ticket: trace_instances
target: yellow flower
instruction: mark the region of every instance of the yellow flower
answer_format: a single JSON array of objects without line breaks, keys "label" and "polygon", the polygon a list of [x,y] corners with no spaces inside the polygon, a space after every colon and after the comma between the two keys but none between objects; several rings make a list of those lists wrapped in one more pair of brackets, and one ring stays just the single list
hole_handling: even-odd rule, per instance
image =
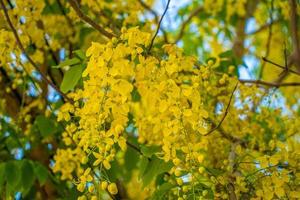
[{"label": "yellow flower", "polygon": [[109,187],[107,188],[109,193],[113,195],[116,195],[118,193],[118,189],[116,184],[115,183],[111,183],[107,186]]},{"label": "yellow flower", "polygon": [[108,182],[106,181],[102,181],[101,184],[101,188],[102,190],[106,190],[107,186],[108,186]]},{"label": "yellow flower", "polygon": [[103,164],[105,168],[105,169],[109,170],[111,167],[110,163],[108,162],[110,161],[105,160],[104,159]]}]

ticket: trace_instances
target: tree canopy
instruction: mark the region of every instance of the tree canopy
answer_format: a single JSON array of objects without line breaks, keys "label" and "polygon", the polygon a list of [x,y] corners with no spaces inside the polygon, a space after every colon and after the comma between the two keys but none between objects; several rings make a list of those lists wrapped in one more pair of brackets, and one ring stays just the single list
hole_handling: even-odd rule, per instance
[{"label": "tree canopy", "polygon": [[0,199],[76,199],[80,200],[115,199],[151,200],[168,199],[188,200],[201,199],[300,199],[300,55],[299,28],[300,0],[155,0],[0,0],[0,189]]}]

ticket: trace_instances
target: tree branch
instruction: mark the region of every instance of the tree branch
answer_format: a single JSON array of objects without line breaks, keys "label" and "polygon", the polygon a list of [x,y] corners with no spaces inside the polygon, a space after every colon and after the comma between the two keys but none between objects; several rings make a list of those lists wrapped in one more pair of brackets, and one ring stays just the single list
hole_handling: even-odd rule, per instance
[{"label": "tree branch", "polygon": [[182,23],[180,31],[175,41],[176,44],[182,37],[183,37],[186,26],[191,22],[192,18],[199,14],[202,10],[203,12],[203,8],[204,7],[200,6],[196,8],[183,23]]},{"label": "tree branch", "polygon": [[[3,68],[4,67],[0,66],[0,72],[1,76],[0,83],[0,92],[1,100],[4,100],[5,104],[4,108],[4,112],[16,120],[19,112],[20,110],[20,106],[22,102],[22,98],[18,91],[13,89],[14,88],[9,87],[10,79],[6,72]],[[11,92],[10,93],[6,92],[6,87],[8,87],[10,88]]]},{"label": "tree branch", "polygon": [[285,65],[287,66],[283,66],[272,61],[267,59],[266,57],[262,57],[262,60],[269,63],[282,69],[287,70],[290,72],[300,76],[300,72],[295,71],[291,69],[287,68],[288,66],[287,62]]},{"label": "tree branch", "polygon": [[[226,133],[224,129],[221,128],[223,127],[219,127],[218,130],[221,136],[231,142],[238,142],[244,145],[246,144],[239,138],[233,136],[227,133]],[[218,126],[214,123],[212,123],[212,126],[214,127]]]},{"label": "tree branch", "polygon": [[14,26],[13,25],[11,20],[9,16],[5,5],[3,1],[4,0],[0,0],[1,5],[4,12],[5,17],[14,35],[17,44],[20,49],[26,57],[30,63],[31,64],[32,64],[36,71],[37,70],[39,72],[44,82],[51,86],[54,89],[66,100],[70,102],[72,102],[72,100],[67,97],[53,82],[48,79],[46,75],[42,72],[38,66],[26,52],[26,51],[22,43]]},{"label": "tree branch", "polygon": [[203,136],[207,136],[214,132],[215,130],[219,129],[219,128],[222,124],[226,117],[229,111],[229,108],[235,91],[236,91],[238,84],[238,82],[235,86],[233,91],[232,92],[228,103],[223,116],[220,122],[215,126],[208,132]]},{"label": "tree branch", "polygon": [[298,22],[297,9],[297,2],[294,0],[289,0],[290,8],[290,29],[292,41],[293,51],[291,55],[289,57],[287,63],[287,68],[288,70],[283,71],[280,75],[278,79],[277,78],[276,83],[281,83],[285,78],[288,74],[288,72],[293,64],[297,67],[297,71],[300,72],[300,51],[298,33],[297,20]]},{"label": "tree branch", "polygon": [[233,47],[232,47],[235,57],[240,58],[242,58],[245,52],[244,41],[246,37],[246,31],[245,33],[247,21],[253,14],[254,13],[259,2],[259,0],[252,0],[247,2],[245,6],[246,11],[246,15],[238,18],[237,23],[235,26],[235,32],[236,36],[233,42]]},{"label": "tree branch", "polygon": [[300,71],[300,51],[298,33],[298,23],[297,8],[297,4],[296,0],[290,0],[290,6],[291,12],[290,10],[291,20],[290,22],[292,38],[293,46],[293,51],[292,58],[291,58],[294,64],[296,64],[298,68],[298,71]]},{"label": "tree branch", "polygon": [[[273,0],[271,0],[271,8],[269,12],[269,17],[271,22],[269,27],[267,28],[269,28],[267,41],[266,46],[266,50],[265,57],[268,57],[270,52],[271,43],[272,35],[273,15],[273,8],[274,10]],[[266,62],[264,62],[261,67],[258,78],[261,79],[264,72]]]},{"label": "tree branch", "polygon": [[140,149],[136,146],[128,141],[126,141],[126,144],[138,153],[143,156],[144,156]]},{"label": "tree branch", "polygon": [[75,0],[69,0],[69,2],[71,6],[75,11],[81,20],[85,22],[90,25],[97,30],[103,35],[110,39],[115,36],[113,33],[108,32],[101,26],[94,21],[89,17],[82,12],[77,1]]},{"label": "tree branch", "polygon": [[255,30],[251,32],[247,33],[247,35],[254,35],[260,32],[265,30],[266,29],[271,27],[269,26],[272,26],[277,23],[281,21],[278,19],[274,20],[272,20],[272,21],[263,25],[256,30]]},{"label": "tree branch", "polygon": [[281,87],[296,86],[300,86],[300,82],[294,82],[282,83],[272,82],[268,82],[261,80],[251,80],[239,79],[239,82],[242,83],[247,83],[259,85],[263,85],[271,87],[277,87],[277,88]]},{"label": "tree branch", "polygon": [[152,39],[148,49],[148,52],[150,52],[154,43],[154,41],[160,29],[161,24],[164,17],[169,7],[170,1],[172,0],[168,0],[166,7],[160,19],[158,24],[157,29]]}]

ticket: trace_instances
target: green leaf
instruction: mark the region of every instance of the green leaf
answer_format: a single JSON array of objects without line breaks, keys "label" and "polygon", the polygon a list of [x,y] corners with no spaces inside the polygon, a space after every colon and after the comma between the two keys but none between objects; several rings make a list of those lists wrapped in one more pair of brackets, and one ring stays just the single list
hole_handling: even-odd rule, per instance
[{"label": "green leaf", "polygon": [[208,188],[212,187],[213,184],[210,179],[209,179],[205,177],[201,177],[197,178],[197,179],[202,186],[207,189]]},{"label": "green leaf", "polygon": [[5,173],[5,163],[0,163],[0,194],[2,194],[2,188],[6,178]]},{"label": "green leaf", "polygon": [[224,171],[220,169],[210,168],[206,168],[207,171],[215,176],[219,176],[223,174],[224,172]]},{"label": "green leaf", "polygon": [[133,170],[137,168],[137,164],[139,160],[139,155],[137,152],[130,148],[127,148],[124,158],[124,163],[121,164],[115,161],[111,162],[111,166],[110,170],[107,171],[108,177],[110,177],[111,181],[114,180],[120,179],[121,178],[124,182],[125,183],[131,180]]},{"label": "green leaf", "polygon": [[20,179],[20,171],[18,166],[16,162],[12,161],[10,161],[6,163],[5,167],[5,171],[7,183],[7,188],[10,190],[8,191],[13,191],[18,184]]},{"label": "green leaf", "polygon": [[227,50],[227,51],[220,53],[219,56],[221,58],[230,58],[234,56],[233,51],[234,50]]},{"label": "green leaf", "polygon": [[151,198],[151,200],[157,200],[162,199],[162,198],[166,192],[170,190],[170,189],[174,187],[175,186],[170,183],[165,183],[161,185],[160,185],[153,194]]},{"label": "green leaf", "polygon": [[125,165],[126,171],[130,171],[137,167],[137,164],[139,159],[139,155],[136,151],[131,148],[127,148],[124,158],[125,162]]},{"label": "green leaf", "polygon": [[167,181],[164,180],[165,174],[163,173],[161,174],[160,174],[156,177],[155,184],[157,186],[159,186],[165,183]]},{"label": "green leaf", "polygon": [[134,88],[131,93],[132,100],[133,102],[137,102],[140,101],[141,97],[137,89],[138,88]]},{"label": "green leaf", "polygon": [[6,147],[10,150],[14,149],[15,148],[19,147],[19,145],[18,140],[16,140],[12,135],[8,137],[5,141]]},{"label": "green leaf", "polygon": [[57,15],[61,14],[61,10],[58,3],[55,1],[52,2],[54,3],[50,3],[47,1],[45,1],[46,4],[42,12],[42,15],[46,15],[59,14]]},{"label": "green leaf", "polygon": [[149,163],[149,159],[145,157],[142,157],[139,165],[139,169],[140,173],[139,174],[139,179],[141,179],[144,174],[147,167]]},{"label": "green leaf", "polygon": [[48,177],[48,172],[47,168],[42,165],[38,163],[35,163],[35,165],[34,172],[40,184],[40,185],[44,185],[44,184],[46,181]]},{"label": "green leaf", "polygon": [[83,71],[83,66],[81,65],[76,65],[68,70],[65,74],[62,82],[60,88],[62,91],[63,92],[65,93],[73,89],[75,89],[74,88],[80,79]]},{"label": "green leaf", "polygon": [[144,173],[143,178],[142,176],[143,183],[143,187],[144,187],[150,184],[153,179],[157,177],[157,175],[161,174],[162,173],[167,172],[171,169],[173,165],[171,162],[167,162],[167,163],[160,159],[154,156],[153,156],[151,160],[148,164]]},{"label": "green leaf", "polygon": [[199,37],[195,37],[194,33],[190,32],[186,32],[182,38],[183,44],[183,48],[186,55],[195,55],[197,52],[198,47],[199,49],[199,45],[201,45],[201,41],[197,38]]},{"label": "green leaf", "polygon": [[148,157],[150,157],[155,154],[155,153],[160,151],[160,147],[158,146],[143,146],[142,145],[141,150],[143,154],[144,155]]},{"label": "green leaf", "polygon": [[66,60],[61,62],[60,64],[56,66],[52,66],[52,68],[59,68],[67,66],[71,66],[79,64],[81,60],[79,58],[75,57],[70,59],[66,59]]},{"label": "green leaf", "polygon": [[33,167],[31,163],[27,160],[23,160],[21,168],[21,186],[23,190],[24,195],[25,194],[29,191],[33,184],[35,180],[35,176]]},{"label": "green leaf", "polygon": [[79,59],[84,60],[86,59],[85,53],[81,50],[80,49],[78,50],[73,51],[73,52]]},{"label": "green leaf", "polygon": [[52,120],[42,115],[38,115],[40,116],[37,116],[35,122],[40,132],[43,137],[46,137],[55,133],[56,133],[57,129],[56,130],[55,122]]}]

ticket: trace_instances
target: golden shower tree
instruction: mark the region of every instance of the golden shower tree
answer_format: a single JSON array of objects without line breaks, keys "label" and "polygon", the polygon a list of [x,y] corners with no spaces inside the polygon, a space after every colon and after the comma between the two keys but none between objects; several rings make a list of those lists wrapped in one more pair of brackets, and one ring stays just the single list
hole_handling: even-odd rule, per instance
[{"label": "golden shower tree", "polygon": [[0,193],[1,199],[166,199],[300,199],[300,190],[300,79],[299,0],[217,0],[158,1],[148,0],[0,0]]}]

